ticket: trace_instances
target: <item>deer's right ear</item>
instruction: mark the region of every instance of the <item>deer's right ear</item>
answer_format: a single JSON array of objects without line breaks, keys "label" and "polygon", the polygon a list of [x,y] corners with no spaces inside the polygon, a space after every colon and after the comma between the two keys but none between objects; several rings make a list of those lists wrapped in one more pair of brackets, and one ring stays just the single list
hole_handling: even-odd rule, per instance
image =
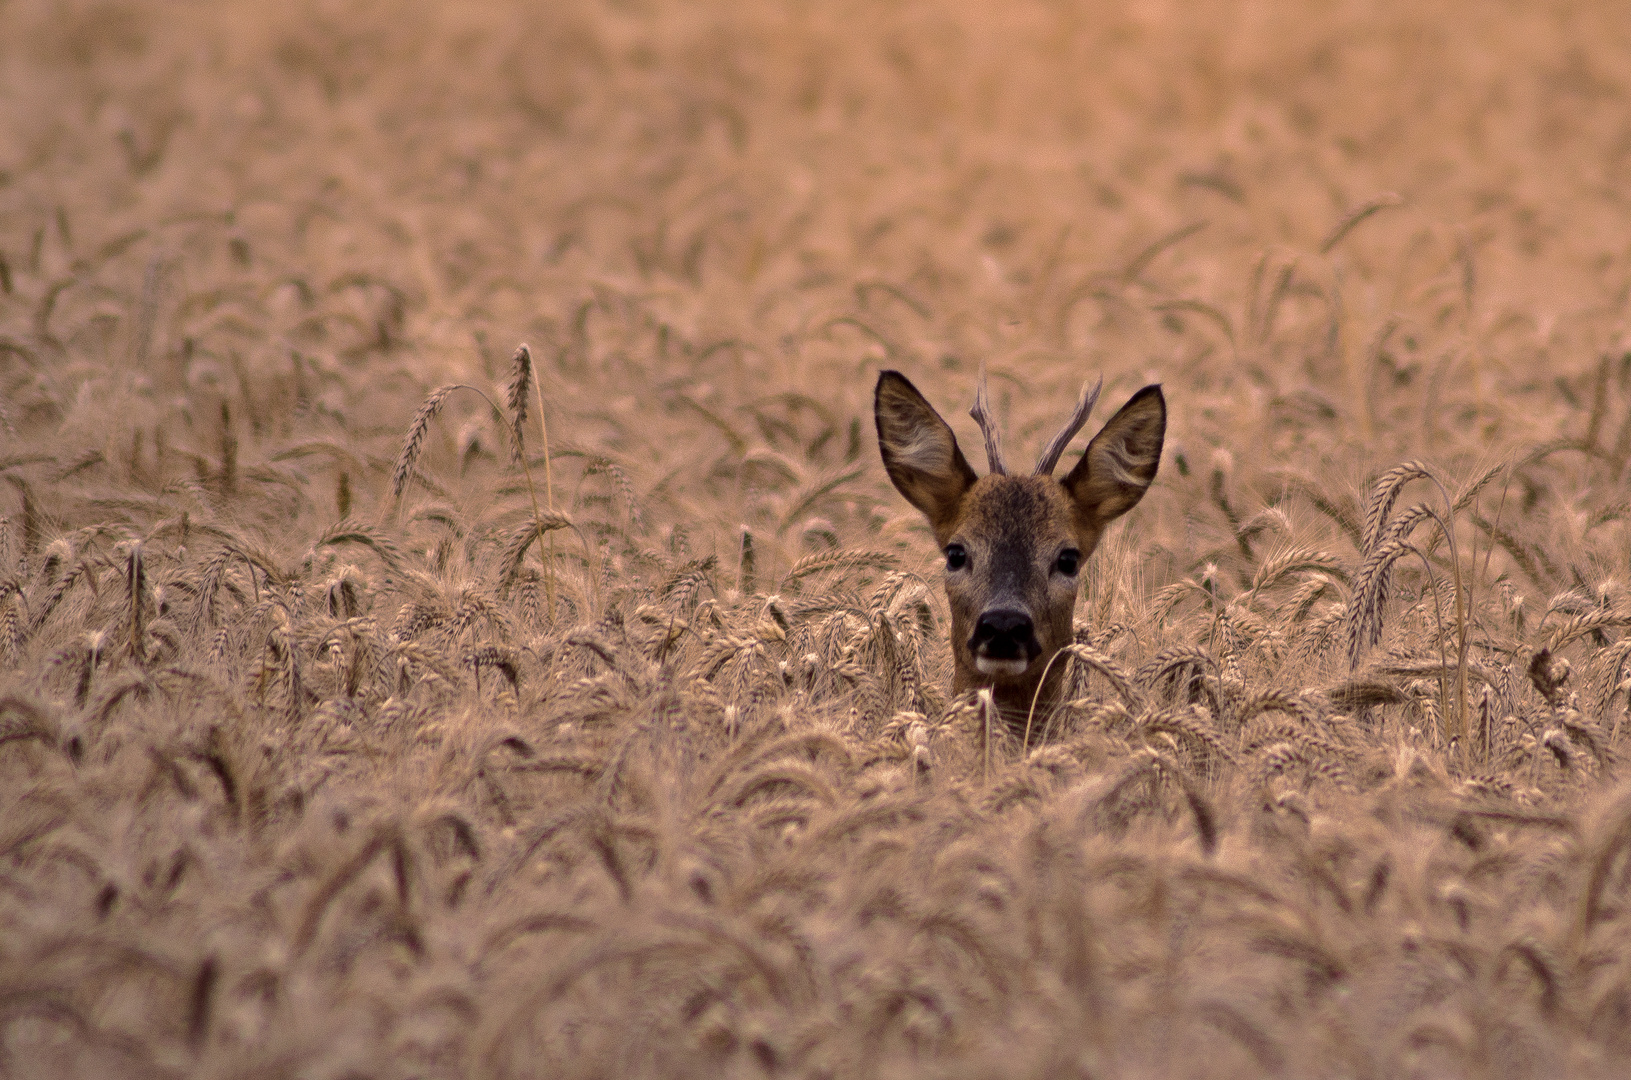
[{"label": "deer's right ear", "polygon": [[953,526],[962,497],[978,478],[960,450],[953,431],[916,388],[900,373],[886,369],[880,375],[875,392],[875,419],[882,458],[890,480],[907,501],[926,516],[938,537]]}]

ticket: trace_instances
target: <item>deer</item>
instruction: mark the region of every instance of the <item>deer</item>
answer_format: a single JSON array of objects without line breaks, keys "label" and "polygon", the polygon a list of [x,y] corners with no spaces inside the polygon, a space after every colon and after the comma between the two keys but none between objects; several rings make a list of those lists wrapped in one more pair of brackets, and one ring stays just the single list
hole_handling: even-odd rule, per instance
[{"label": "deer", "polygon": [[1053,662],[1061,649],[1072,643],[1081,567],[1098,545],[1107,526],[1139,504],[1156,477],[1165,435],[1167,406],[1159,384],[1137,391],[1090,441],[1080,459],[1061,480],[1053,475],[1061,455],[1089,418],[1103,385],[1084,386],[1069,420],[1043,450],[1031,475],[1011,475],[1005,465],[999,431],[991,414],[983,365],[971,414],[983,436],[989,473],[981,478],[969,465],[950,426],[906,377],[894,369],[881,371],[875,390],[875,421],[883,465],[895,489],[926,518],[944,559],[944,587],[950,610],[955,695],[988,688],[999,715],[1022,741],[1031,741],[1033,718],[1049,716],[1060,703],[1065,665]]}]

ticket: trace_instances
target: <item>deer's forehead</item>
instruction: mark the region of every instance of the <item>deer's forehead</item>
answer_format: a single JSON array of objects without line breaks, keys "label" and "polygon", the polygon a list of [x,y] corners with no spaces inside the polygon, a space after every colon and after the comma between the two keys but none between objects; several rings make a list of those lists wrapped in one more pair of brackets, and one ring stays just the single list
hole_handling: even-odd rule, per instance
[{"label": "deer's forehead", "polygon": [[977,481],[963,497],[956,532],[987,537],[1008,546],[1029,540],[1035,542],[1074,531],[1072,505],[1061,484],[1050,477],[989,475]]}]

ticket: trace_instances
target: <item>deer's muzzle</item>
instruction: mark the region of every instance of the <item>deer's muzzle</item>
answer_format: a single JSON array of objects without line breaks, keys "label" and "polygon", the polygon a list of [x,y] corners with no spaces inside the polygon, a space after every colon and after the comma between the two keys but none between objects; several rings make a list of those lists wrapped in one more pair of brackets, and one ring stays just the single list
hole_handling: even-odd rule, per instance
[{"label": "deer's muzzle", "polygon": [[1011,609],[998,609],[984,612],[977,621],[969,646],[976,667],[982,674],[1020,676],[1041,653],[1041,647],[1035,636],[1033,620],[1027,612]]}]

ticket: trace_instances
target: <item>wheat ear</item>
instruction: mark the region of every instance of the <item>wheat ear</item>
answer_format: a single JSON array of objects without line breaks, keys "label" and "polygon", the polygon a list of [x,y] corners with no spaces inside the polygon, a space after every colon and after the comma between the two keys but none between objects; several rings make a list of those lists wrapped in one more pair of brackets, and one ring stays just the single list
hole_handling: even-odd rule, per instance
[{"label": "wheat ear", "polygon": [[460,387],[460,383],[440,386],[426,398],[413,419],[393,470],[392,481],[392,494],[399,502],[414,471],[430,424],[438,414],[452,392]]},{"label": "wheat ear", "polygon": [[552,530],[544,529],[528,458],[524,450],[523,427],[526,417],[528,383],[535,390],[538,400],[538,413],[543,445],[546,486],[546,503],[551,519],[556,516],[553,501],[552,471],[540,380],[536,378],[528,344],[522,343],[518,347],[512,361],[512,374],[508,390],[508,402],[514,414],[514,451],[522,465],[538,534],[545,542],[547,549],[545,560],[545,579],[548,613],[552,624],[557,619],[555,551]]}]

